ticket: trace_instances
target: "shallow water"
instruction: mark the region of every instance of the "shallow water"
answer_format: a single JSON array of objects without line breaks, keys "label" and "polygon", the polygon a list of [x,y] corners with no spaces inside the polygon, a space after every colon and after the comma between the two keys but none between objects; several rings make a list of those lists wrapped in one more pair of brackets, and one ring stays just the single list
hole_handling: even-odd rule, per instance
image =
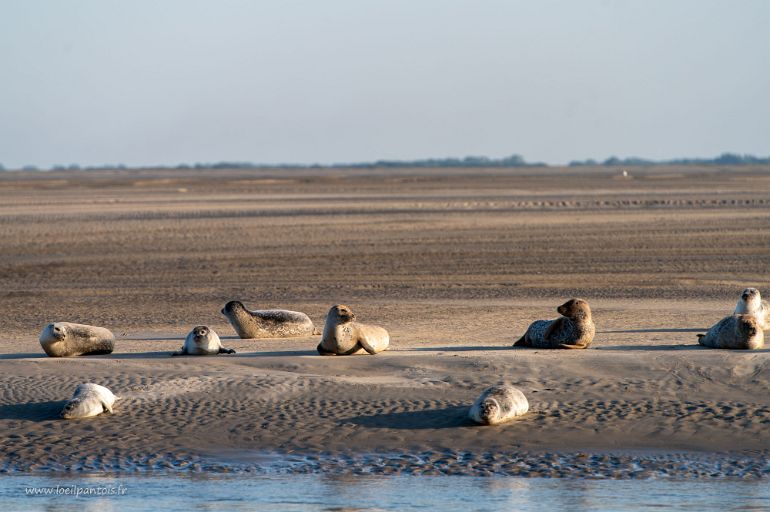
[{"label": "shallow water", "polygon": [[0,478],[0,508],[7,510],[85,511],[140,510],[188,511],[192,508],[206,511],[229,510],[335,511],[344,510],[440,510],[446,511],[493,510],[541,511],[545,509],[634,511],[641,510],[770,510],[770,483],[764,480],[742,481],[738,480],[692,481],[648,480],[609,480],[442,476],[326,476],[320,475],[198,476],[39,476],[7,475]]}]

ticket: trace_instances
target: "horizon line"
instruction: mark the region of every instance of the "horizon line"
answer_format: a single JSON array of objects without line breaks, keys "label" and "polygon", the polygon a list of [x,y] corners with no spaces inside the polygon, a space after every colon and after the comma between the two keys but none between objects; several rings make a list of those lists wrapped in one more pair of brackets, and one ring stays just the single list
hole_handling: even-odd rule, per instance
[{"label": "horizon line", "polygon": [[33,165],[26,165],[15,168],[5,168],[0,161],[0,171],[10,172],[19,171],[103,170],[180,169],[262,169],[291,169],[388,168],[429,167],[438,168],[484,168],[497,167],[501,168],[546,167],[550,168],[567,167],[640,166],[673,165],[737,165],[770,164],[770,157],[757,157],[751,154],[724,152],[713,158],[690,157],[656,160],[633,156],[622,158],[611,156],[602,161],[590,158],[583,160],[572,160],[565,164],[550,164],[543,162],[528,162],[520,154],[513,154],[507,157],[491,158],[484,156],[475,156],[410,159],[379,159],[374,161],[326,163],[256,163],[248,161],[222,160],[215,162],[200,162],[192,163],[135,165],[115,164],[83,165],[73,163],[66,165],[56,164],[46,168]]}]

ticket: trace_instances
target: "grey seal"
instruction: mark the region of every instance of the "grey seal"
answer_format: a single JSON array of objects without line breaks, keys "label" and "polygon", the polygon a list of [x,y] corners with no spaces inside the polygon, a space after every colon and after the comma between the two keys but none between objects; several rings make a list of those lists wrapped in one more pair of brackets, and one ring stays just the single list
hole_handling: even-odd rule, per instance
[{"label": "grey seal", "polygon": [[585,349],[592,343],[595,333],[595,327],[592,317],[591,310],[587,302],[582,299],[571,299],[558,307],[557,311],[563,316],[554,320],[537,320],[530,325],[525,333],[513,346],[524,346],[538,348],[571,349]]},{"label": "grey seal", "polygon": [[759,321],[756,316],[747,314],[745,315],[739,314],[725,317],[709,329],[705,335],[701,334],[697,335],[699,344],[711,348],[734,349],[759,349],[763,347],[764,343],[764,334]]},{"label": "grey seal", "polygon": [[342,305],[335,305],[330,309],[326,319],[321,343],[316,347],[320,355],[347,355],[368,353],[372,355],[387,349],[389,345],[389,334],[384,328],[357,322],[355,316],[348,306]]},{"label": "grey seal", "polygon": [[114,334],[106,328],[67,322],[56,322],[47,325],[40,334],[39,340],[44,351],[49,357],[69,357],[85,355],[111,354],[114,348]]},{"label": "grey seal", "polygon": [[177,352],[172,353],[172,356],[189,355],[201,355],[230,354],[234,354],[236,350],[223,348],[218,334],[207,326],[195,326],[187,336],[181,350]]},{"label": "grey seal", "polygon": [[316,328],[306,313],[280,309],[264,310],[247,310],[241,301],[230,301],[222,308],[221,312],[228,320],[239,336],[244,339],[259,338],[279,338],[308,336],[320,333]]},{"label": "grey seal", "polygon": [[76,419],[96,416],[105,412],[113,413],[113,405],[119,398],[114,395],[108,388],[94,383],[84,383],[77,386],[73,396],[65,405],[59,416],[65,419]]},{"label": "grey seal", "polygon": [[473,404],[469,411],[469,417],[475,422],[484,425],[494,425],[506,422],[524,414],[528,411],[529,407],[528,401],[523,393],[515,387],[510,385],[498,385],[485,389]]}]

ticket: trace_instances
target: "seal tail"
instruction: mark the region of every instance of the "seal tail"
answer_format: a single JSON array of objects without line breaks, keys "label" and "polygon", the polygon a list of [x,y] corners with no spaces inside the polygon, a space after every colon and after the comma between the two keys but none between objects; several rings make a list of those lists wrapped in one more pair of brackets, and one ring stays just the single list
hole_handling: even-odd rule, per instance
[{"label": "seal tail", "polygon": [[696,335],[699,340],[705,336],[704,334],[698,334]]},{"label": "seal tail", "polygon": [[527,346],[526,341],[526,333],[525,335],[521,335],[523,336],[515,342],[512,346],[516,347],[517,346]]}]

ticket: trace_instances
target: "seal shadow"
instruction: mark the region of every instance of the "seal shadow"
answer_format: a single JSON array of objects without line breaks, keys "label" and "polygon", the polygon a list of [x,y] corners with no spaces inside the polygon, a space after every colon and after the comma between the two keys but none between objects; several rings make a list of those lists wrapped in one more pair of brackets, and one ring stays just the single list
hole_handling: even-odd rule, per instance
[{"label": "seal shadow", "polygon": [[0,360],[26,359],[31,358],[45,358],[49,357],[45,354],[35,353],[12,353],[10,354],[0,354]]},{"label": "seal shadow", "polygon": [[[247,355],[255,357],[269,357],[292,356],[321,356],[316,350],[290,350],[286,351],[278,351],[258,352],[260,351],[238,353],[240,354]],[[327,355],[323,357],[329,358]]]},{"label": "seal shadow", "polygon": [[485,346],[471,346],[473,345],[442,347],[422,347],[412,348],[404,351],[410,352],[411,351],[434,351],[457,352],[480,351],[505,350],[510,350],[512,347],[512,343],[507,345]]},{"label": "seal shadow", "polygon": [[151,359],[170,358],[172,351],[165,351],[141,352],[114,353],[99,357],[106,359],[116,359],[120,360],[125,359]]},{"label": "seal shadow", "polygon": [[387,413],[364,416],[359,416],[343,419],[340,423],[352,423],[363,427],[418,430],[423,429],[442,429],[473,426],[477,425],[468,417],[469,406],[453,406],[445,408],[416,411]]},{"label": "seal shadow", "polygon": [[710,328],[707,327],[703,328],[655,328],[645,329],[623,330],[615,330],[597,331],[596,334],[633,333],[678,333],[687,332],[704,333]]},{"label": "seal shadow", "polygon": [[48,421],[59,418],[59,414],[67,400],[61,400],[59,401],[52,401],[3,405],[0,406],[0,419],[13,420]]},{"label": "seal shadow", "polygon": [[628,351],[665,351],[672,350],[676,351],[689,350],[704,350],[708,348],[701,345],[696,343],[692,344],[662,345],[642,345],[624,346],[620,345],[612,346],[598,346],[592,347],[597,350]]}]

